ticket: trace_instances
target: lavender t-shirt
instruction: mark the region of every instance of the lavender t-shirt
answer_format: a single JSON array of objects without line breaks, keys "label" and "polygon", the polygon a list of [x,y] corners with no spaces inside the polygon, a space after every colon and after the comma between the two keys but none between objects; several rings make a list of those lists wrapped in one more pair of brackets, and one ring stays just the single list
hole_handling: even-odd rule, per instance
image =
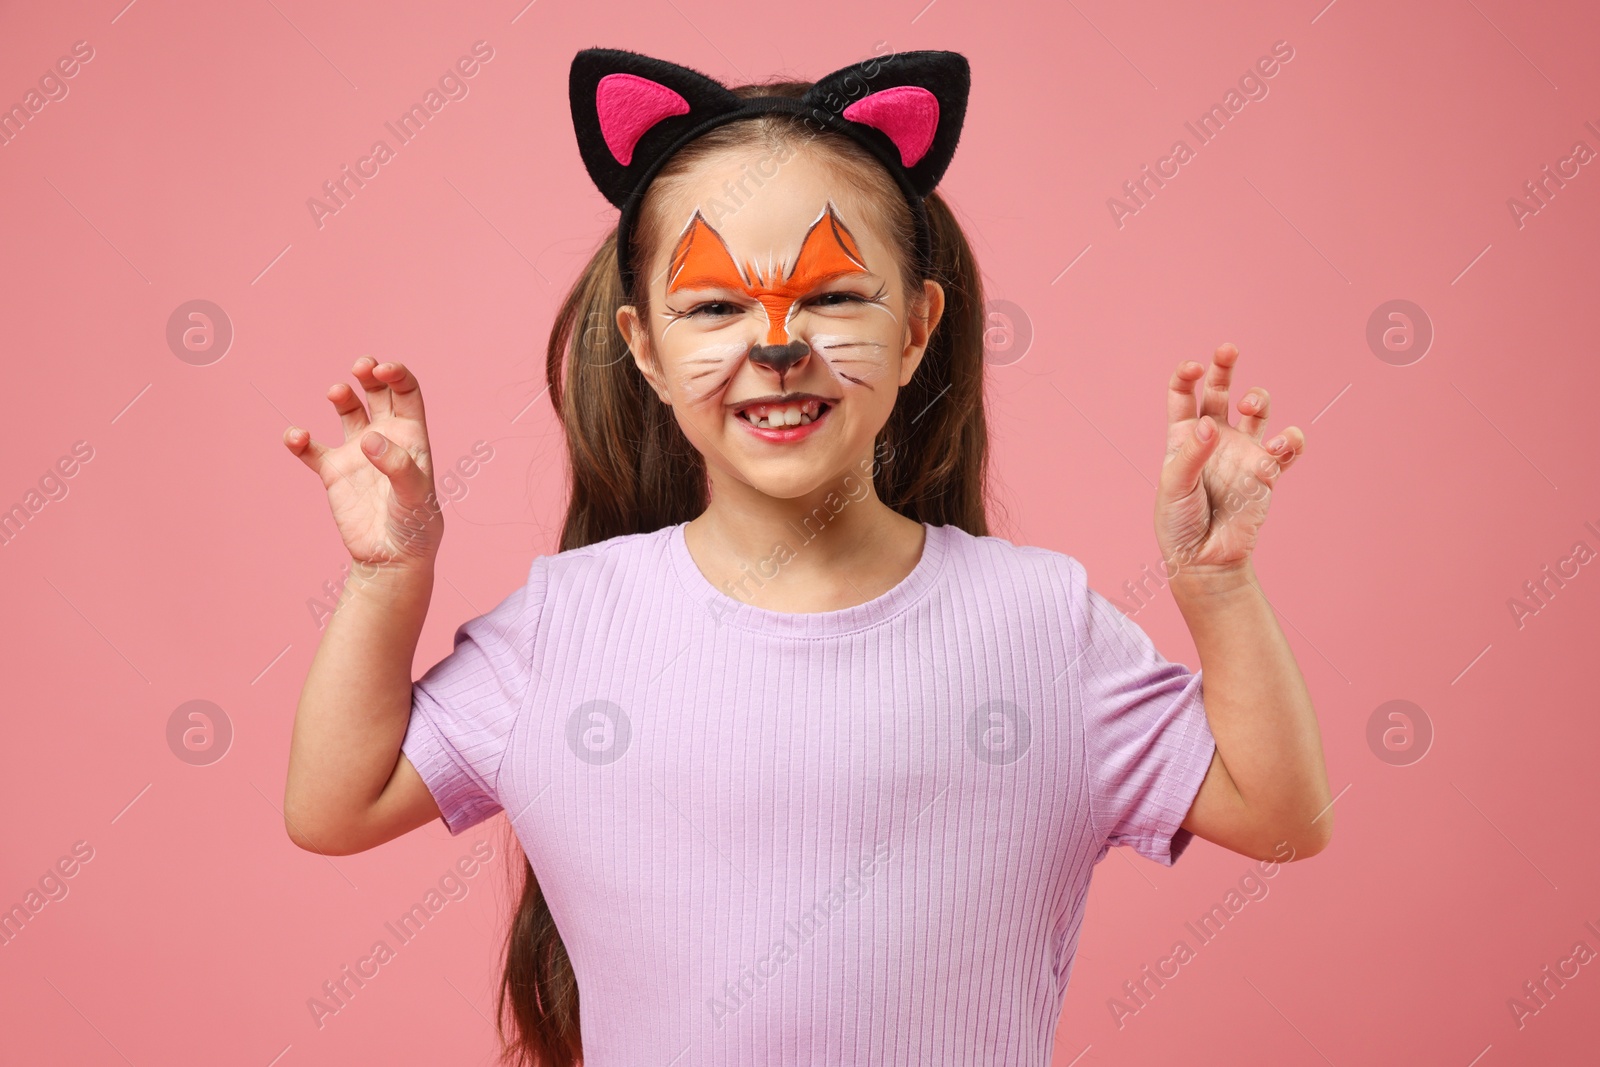
[{"label": "lavender t-shirt", "polygon": [[[711,1064],[1049,1064],[1093,867],[1116,844],[1171,865],[1193,836],[1180,827],[1215,751],[1197,673],[1161,657],[1142,630],[1087,585],[1084,567],[1068,554],[930,524],[915,569],[889,592],[855,607],[820,613],[781,613],[743,603],[714,586],[692,561],[681,524],[534,559],[526,585],[455,632],[455,650],[418,680],[404,747],[456,835],[504,809],[534,868],[577,973],[586,1067]],[[751,569],[751,587],[805,547],[800,535]]]}]

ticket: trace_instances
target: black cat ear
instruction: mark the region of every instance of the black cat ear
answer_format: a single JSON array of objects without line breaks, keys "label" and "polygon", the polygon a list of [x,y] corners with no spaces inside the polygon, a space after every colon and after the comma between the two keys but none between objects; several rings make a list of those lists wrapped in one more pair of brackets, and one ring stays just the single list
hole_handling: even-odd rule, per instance
[{"label": "black cat ear", "polygon": [[948,51],[912,51],[891,54],[847,67],[818,80],[804,98],[806,104],[854,125],[859,139],[870,146],[892,167],[903,168],[916,192],[924,197],[934,189],[950,163],[964,122],[970,86],[970,67],[963,55]]},{"label": "black cat ear", "polygon": [[625,50],[592,48],[579,51],[572,63],[569,78],[570,105],[581,156],[592,179],[608,201],[621,208],[681,136],[710,119],[740,108],[740,99],[718,82],[692,69]]}]

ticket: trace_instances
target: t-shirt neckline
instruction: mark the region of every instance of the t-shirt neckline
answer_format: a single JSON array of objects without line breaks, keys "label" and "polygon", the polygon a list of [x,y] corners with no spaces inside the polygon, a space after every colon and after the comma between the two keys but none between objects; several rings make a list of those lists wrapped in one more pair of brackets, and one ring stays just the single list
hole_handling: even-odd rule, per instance
[{"label": "t-shirt neckline", "polygon": [[[876,626],[903,612],[926,594],[936,583],[948,554],[950,527],[923,522],[925,537],[922,553],[914,567],[900,582],[886,592],[864,603],[832,611],[795,613],[770,610],[738,600],[717,587],[700,571],[686,545],[686,521],[670,527],[667,540],[672,566],[681,584],[696,602],[718,624],[727,624],[768,635],[809,638],[841,636]],[[804,552],[804,544],[789,543],[791,552]]]}]

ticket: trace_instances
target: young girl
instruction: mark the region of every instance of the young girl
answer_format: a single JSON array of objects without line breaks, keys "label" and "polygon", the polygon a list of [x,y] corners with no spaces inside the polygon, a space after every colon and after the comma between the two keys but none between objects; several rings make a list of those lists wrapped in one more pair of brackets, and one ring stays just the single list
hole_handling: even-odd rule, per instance
[{"label": "young girl", "polygon": [[558,553],[534,557],[525,585],[456,631],[454,651],[413,684],[410,673],[443,531],[417,378],[400,363],[356,360],[366,405],[343,383],[330,388],[345,442],[330,449],[291,426],[284,443],[320,475],[356,572],[314,658],[297,711],[285,798],[286,830],[300,847],[330,855],[363,851],[440,817],[455,835],[504,810],[526,856],[524,892],[508,938],[499,1020],[511,1062],[601,1067],[717,1063],[1049,1064],[1093,868],[1115,844],[1170,865],[1196,835],[1259,860],[1303,859],[1325,847],[1333,820],[1316,719],[1300,673],[1250,565],[1275,480],[1305,446],[1294,427],[1263,443],[1268,393],[1252,388],[1228,421],[1234,347],[1177,366],[1167,387],[1168,444],[1155,507],[1156,536],[1206,677],[1164,659],[1140,630],[1091,588],[1076,558],[987,534],[982,288],[967,240],[934,188],[952,157],[965,111],[969,68],[954,52],[900,52],[819,80],[729,89],[686,68],[624,51],[585,50],[571,67],[571,106],[585,166],[622,215],[561,306],[548,346],[550,396],[568,435],[571,493]]}]

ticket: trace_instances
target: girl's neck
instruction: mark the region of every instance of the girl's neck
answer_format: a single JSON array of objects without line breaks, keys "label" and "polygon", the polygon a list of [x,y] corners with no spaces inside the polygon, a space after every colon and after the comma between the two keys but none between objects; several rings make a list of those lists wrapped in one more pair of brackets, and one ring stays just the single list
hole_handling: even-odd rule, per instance
[{"label": "girl's neck", "polygon": [[712,584],[734,599],[772,611],[802,613],[842,610],[882,596],[908,576],[922,557],[924,526],[893,511],[866,487],[868,493],[853,500],[838,494],[792,501],[769,498],[729,500],[727,493],[715,494],[706,511],[685,526],[685,542],[698,568]]}]

